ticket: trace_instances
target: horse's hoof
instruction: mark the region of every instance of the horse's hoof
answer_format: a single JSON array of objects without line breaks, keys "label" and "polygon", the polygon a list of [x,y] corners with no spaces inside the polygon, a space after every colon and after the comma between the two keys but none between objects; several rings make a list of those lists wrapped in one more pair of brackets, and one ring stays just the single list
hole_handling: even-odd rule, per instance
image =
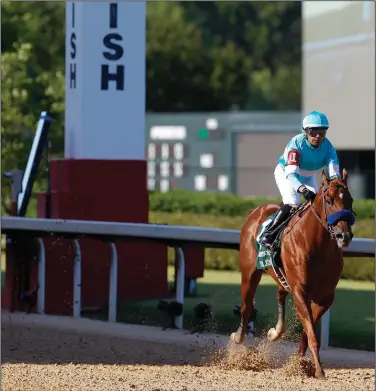
[{"label": "horse's hoof", "polygon": [[319,379],[320,380],[327,380],[326,376],[325,375],[323,370],[317,370],[315,373],[315,378]]},{"label": "horse's hoof", "polygon": [[275,328],[270,328],[267,334],[268,341],[273,342],[277,340],[281,337],[281,333],[280,335]]},{"label": "horse's hoof", "polygon": [[305,354],[306,354],[305,350],[303,350],[299,349],[298,354],[299,359],[300,361],[304,359],[305,358]]},{"label": "horse's hoof", "polygon": [[239,333],[235,332],[233,333],[232,333],[230,337],[231,341],[237,344],[241,344],[243,341],[243,339]]}]

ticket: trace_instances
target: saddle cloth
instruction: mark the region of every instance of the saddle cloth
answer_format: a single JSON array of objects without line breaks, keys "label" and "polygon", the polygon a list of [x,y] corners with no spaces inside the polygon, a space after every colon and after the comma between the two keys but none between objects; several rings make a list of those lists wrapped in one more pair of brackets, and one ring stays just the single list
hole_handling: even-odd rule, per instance
[{"label": "saddle cloth", "polygon": [[259,242],[261,236],[264,232],[267,226],[271,223],[277,212],[268,217],[260,226],[258,235],[256,236],[255,243],[258,255],[257,260],[257,269],[266,269],[273,266],[273,262],[276,266],[280,267],[280,260],[279,256],[280,248],[281,237],[284,231],[285,225],[280,228],[278,233],[274,242],[274,251],[268,249],[261,245]]}]

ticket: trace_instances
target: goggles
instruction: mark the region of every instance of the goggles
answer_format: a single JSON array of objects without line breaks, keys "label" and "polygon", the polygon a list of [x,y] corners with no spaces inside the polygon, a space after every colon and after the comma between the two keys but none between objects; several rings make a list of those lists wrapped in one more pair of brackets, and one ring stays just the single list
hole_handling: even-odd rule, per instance
[{"label": "goggles", "polygon": [[312,137],[316,137],[318,134],[321,137],[325,137],[327,130],[327,128],[307,128],[306,131],[308,135]]}]

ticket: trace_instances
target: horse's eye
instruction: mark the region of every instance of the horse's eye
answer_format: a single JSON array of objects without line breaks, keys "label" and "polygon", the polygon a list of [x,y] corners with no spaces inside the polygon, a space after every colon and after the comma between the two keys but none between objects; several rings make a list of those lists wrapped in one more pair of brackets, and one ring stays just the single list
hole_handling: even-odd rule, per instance
[{"label": "horse's eye", "polygon": [[326,198],[325,197],[325,201],[328,205],[332,205],[333,203],[332,199],[328,198],[330,199]]}]

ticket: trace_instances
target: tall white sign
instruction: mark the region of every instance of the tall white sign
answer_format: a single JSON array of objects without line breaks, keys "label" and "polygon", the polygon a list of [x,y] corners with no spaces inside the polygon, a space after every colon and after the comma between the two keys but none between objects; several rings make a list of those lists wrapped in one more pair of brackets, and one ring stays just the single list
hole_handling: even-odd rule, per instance
[{"label": "tall white sign", "polygon": [[130,159],[145,160],[145,67],[146,45],[146,2],[66,2],[66,96],[65,119],[65,157],[80,159]]}]

